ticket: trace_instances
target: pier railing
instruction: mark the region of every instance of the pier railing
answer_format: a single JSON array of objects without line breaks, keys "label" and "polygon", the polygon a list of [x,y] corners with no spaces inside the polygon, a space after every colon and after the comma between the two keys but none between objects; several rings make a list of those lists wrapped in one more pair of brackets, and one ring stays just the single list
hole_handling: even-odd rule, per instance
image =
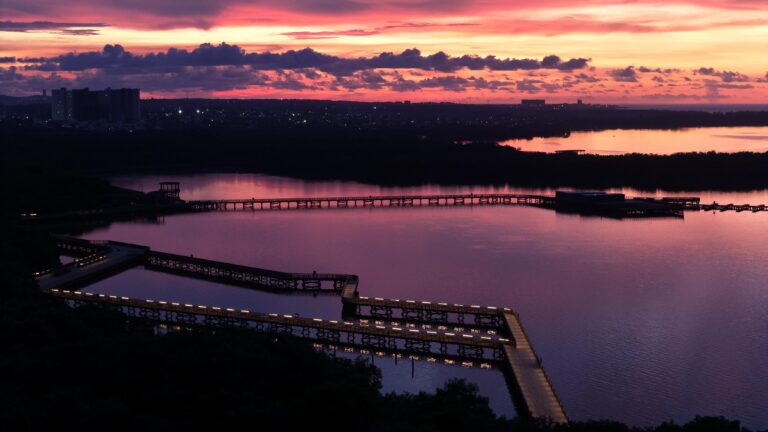
[{"label": "pier railing", "polygon": [[[64,240],[62,244],[69,249],[74,244],[80,251],[93,247],[105,253],[96,260],[86,259],[65,274],[46,274],[37,277],[42,289],[55,297],[62,298],[73,306],[96,304],[116,309],[133,318],[182,327],[201,326],[241,327],[266,332],[286,333],[330,346],[372,352],[387,352],[427,360],[441,358],[447,363],[459,362],[466,366],[478,363],[483,367],[499,367],[514,374],[519,386],[513,393],[522,395],[524,404],[532,415],[549,417],[556,421],[567,421],[562,405],[529,340],[512,310],[498,307],[424,301],[361,297],[358,293],[358,277],[354,275],[326,273],[289,273],[153,251],[144,246],[115,242],[89,242]],[[323,290],[340,294],[345,312],[341,321],[284,314],[264,313],[241,309],[134,298],[73,290],[67,287],[107,274],[111,275],[142,262],[149,268],[195,277],[202,277],[234,284],[244,284],[290,292],[309,290]],[[514,316],[516,325],[510,325],[507,316]],[[544,381],[535,377],[544,375]]]},{"label": "pier railing", "polygon": [[352,283],[356,290],[357,276],[344,274],[312,273],[291,273],[246,266],[168,253],[151,251],[147,253],[145,265],[149,269],[236,284],[254,286],[277,290],[320,291],[332,291],[340,294],[346,284]]},{"label": "pier railing", "polygon": [[554,197],[541,195],[521,194],[470,194],[402,195],[315,197],[285,198],[262,198],[219,200],[207,200],[187,201],[188,206],[194,210],[268,210],[291,209],[310,209],[364,207],[410,207],[433,206],[521,205],[549,205],[554,204]]}]

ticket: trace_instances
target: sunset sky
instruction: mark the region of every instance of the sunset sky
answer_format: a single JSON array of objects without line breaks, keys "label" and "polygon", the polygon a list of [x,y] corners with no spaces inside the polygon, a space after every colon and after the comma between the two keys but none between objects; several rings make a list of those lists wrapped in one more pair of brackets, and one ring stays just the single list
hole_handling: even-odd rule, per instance
[{"label": "sunset sky", "polygon": [[317,98],[343,100],[391,100],[517,103],[522,98],[544,98],[553,102],[586,101],[612,103],[768,103],[768,0],[682,0],[675,2],[652,0],[534,0],[410,0],[390,1],[358,0],[182,0],[1,0],[0,5],[0,94],[23,96],[58,87],[140,87],[143,97],[246,97]]}]

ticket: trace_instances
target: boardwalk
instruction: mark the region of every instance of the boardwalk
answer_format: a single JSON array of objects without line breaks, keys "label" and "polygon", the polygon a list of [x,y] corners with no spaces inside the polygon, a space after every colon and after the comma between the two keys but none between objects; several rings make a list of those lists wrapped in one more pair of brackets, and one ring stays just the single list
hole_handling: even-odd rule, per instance
[{"label": "boardwalk", "polygon": [[[261,198],[187,201],[186,206],[191,211],[250,211],[326,209],[422,207],[504,206],[529,206],[551,208],[569,212],[574,210],[559,205],[554,195],[492,193],[478,194],[442,194],[420,195],[413,194],[370,196],[305,197],[291,198]],[[759,212],[768,211],[768,206],[761,204],[701,204],[699,197],[642,198],[627,199],[625,206],[619,209],[614,209],[613,213],[623,217],[669,216],[682,217],[684,211],[712,211]]]},{"label": "boardwalk", "polygon": [[[551,195],[492,193],[477,194],[471,193],[458,194],[433,194],[427,195],[405,194],[400,195],[270,198],[223,199],[179,201],[151,206],[84,210],[75,212],[38,214],[34,213],[21,215],[21,220],[28,223],[48,223],[63,219],[73,219],[84,220],[130,216],[135,219],[140,215],[151,221],[159,215],[191,212],[214,211],[256,211],[334,209],[440,207],[501,206],[528,206],[552,209],[565,213],[594,214],[596,212],[585,212],[557,204],[556,197]],[[698,197],[641,198],[627,199],[626,208],[615,209],[606,214],[610,217],[626,218],[649,217],[682,217],[685,211],[743,212],[761,212],[768,211],[768,206],[764,204],[701,204]]]},{"label": "boardwalk", "polygon": [[510,339],[494,335],[459,334],[445,330],[427,330],[389,324],[377,324],[366,320],[346,321],[327,320],[289,315],[268,314],[245,310],[203,305],[185,304],[148,299],[138,299],[85,292],[53,289],[51,295],[66,299],[74,304],[95,303],[110,305],[132,317],[149,319],[153,321],[188,325],[233,326],[273,332],[287,332],[297,336],[315,340],[394,349],[399,348],[403,351],[421,354],[450,354],[458,357],[492,361],[499,361],[504,358],[500,344]]},{"label": "boardwalk", "polygon": [[490,306],[451,304],[438,302],[392,299],[372,298],[353,295],[354,296],[342,296],[342,302],[344,306],[345,312],[357,316],[367,316],[376,318],[397,319],[419,322],[428,322],[446,324],[453,323],[462,325],[471,323],[477,326],[502,327],[503,321],[503,312],[511,309]]},{"label": "boardwalk", "polygon": [[[85,285],[113,275],[123,270],[134,266],[143,263],[149,248],[140,246],[111,242],[108,247],[104,244],[89,250],[91,254],[79,258],[68,264],[37,274],[37,281],[41,290],[48,291],[54,288],[76,287]],[[69,248],[65,246],[65,250],[77,250],[81,253],[87,249]],[[64,242],[59,245],[69,245],[70,243]]]},{"label": "boardwalk", "polygon": [[[500,368],[512,377],[510,391],[521,415],[550,418],[557,422],[568,422],[564,410],[515,313],[508,308],[423,301],[363,297],[358,294],[358,277],[352,274],[288,273],[152,251],[148,247],[116,242],[85,242],[81,240],[61,238],[58,245],[67,253],[82,255],[75,262],[37,274],[37,280],[42,290],[75,306],[97,304],[123,312],[130,317],[183,328],[193,326],[237,327],[266,332],[284,333],[310,340],[323,347],[348,351],[357,349],[361,353],[385,353],[434,362],[440,359],[446,364]],[[334,320],[265,313],[210,305],[186,304],[155,299],[140,299],[73,290],[92,281],[141,264],[151,269],[252,287],[273,289],[282,292],[326,291],[340,295],[343,307],[343,320]]]},{"label": "boardwalk", "polygon": [[349,208],[364,207],[370,208],[393,207],[464,206],[495,205],[554,205],[554,197],[549,196],[525,194],[470,194],[408,195],[361,196],[283,198],[212,200],[188,201],[187,203],[193,210],[264,210]]},{"label": "boardwalk", "polygon": [[151,251],[147,251],[145,265],[148,269],[201,278],[241,285],[252,286],[280,291],[292,290],[307,291],[331,291],[339,294],[347,283],[353,284],[355,291],[357,286],[357,277],[353,275],[337,274],[297,273],[290,273],[245,266],[173,254]]},{"label": "boardwalk", "polygon": [[523,400],[530,415],[534,417],[550,417],[554,422],[564,423],[568,421],[567,417],[560,401],[556,394],[552,385],[541,364],[540,359],[536,354],[516,314],[507,312],[503,315],[515,344],[504,343],[505,355],[518,389],[522,395]]}]

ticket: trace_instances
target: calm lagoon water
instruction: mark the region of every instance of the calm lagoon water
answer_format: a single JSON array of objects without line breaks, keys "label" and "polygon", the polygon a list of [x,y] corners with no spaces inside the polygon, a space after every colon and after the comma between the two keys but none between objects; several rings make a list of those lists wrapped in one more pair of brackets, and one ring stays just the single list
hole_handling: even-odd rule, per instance
[{"label": "calm lagoon water", "polygon": [[[764,213],[687,213],[684,219],[615,220],[559,214],[549,210],[527,207],[464,207],[208,213],[169,216],[160,224],[119,223],[85,234],[87,238],[117,240],[150,245],[153,249],[281,270],[357,273],[362,295],[505,306],[516,309],[572,419],[609,418],[643,426],[671,419],[686,421],[697,415],[722,415],[741,420],[751,428],[768,428],[768,261],[768,216]],[[284,296],[135,269],[90,287],[93,291],[153,298],[333,318],[341,316],[338,297]],[[149,176],[115,179],[115,184],[145,190],[156,189],[160,180],[179,180],[183,199],[328,195],[374,195],[400,192],[429,193],[461,191],[552,192],[511,188],[451,187],[384,188],[353,183],[304,181],[257,175],[213,174],[197,176]],[[416,363],[413,379],[410,362],[375,358],[375,363],[383,369],[385,391],[433,390],[452,377],[464,377],[478,383],[496,411],[511,416],[515,414],[500,372]],[[740,193],[684,192],[679,195],[701,195],[705,201],[768,203],[768,191]],[[670,195],[662,192],[644,193],[625,189],[629,195]]]},{"label": "calm lagoon water", "polygon": [[501,144],[514,147],[527,151],[534,151],[552,153],[562,150],[583,150],[587,153],[608,155],[613,154],[638,153],[665,154],[684,152],[706,152],[713,151],[728,153],[745,151],[756,152],[768,152],[768,127],[714,127],[673,130],[609,130],[593,132],[576,132],[565,138],[535,138],[531,140],[508,140]]}]

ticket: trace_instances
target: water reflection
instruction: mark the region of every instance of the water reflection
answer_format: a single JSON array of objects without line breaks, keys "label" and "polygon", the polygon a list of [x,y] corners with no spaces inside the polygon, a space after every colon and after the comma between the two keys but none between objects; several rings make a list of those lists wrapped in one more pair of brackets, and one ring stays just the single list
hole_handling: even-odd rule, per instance
[{"label": "water reflection", "polygon": [[[281,270],[358,273],[362,295],[508,306],[517,309],[572,419],[613,418],[641,425],[672,419],[685,421],[698,414],[737,417],[753,428],[768,428],[768,371],[762,366],[768,362],[768,290],[764,289],[768,274],[768,219],[763,213],[688,213],[685,218],[620,221],[558,214],[544,209],[522,207],[452,208],[327,210],[323,211],[208,213],[167,217],[165,225],[118,224],[86,234],[90,239],[112,239],[150,245],[153,249]],[[338,299],[275,296],[217,284],[136,270],[99,284],[99,290],[172,296],[185,301],[203,300],[268,311],[325,316],[339,313]],[[249,175],[169,176],[181,181],[184,198],[365,194],[389,193],[392,189],[357,184],[310,182]],[[399,364],[393,371],[383,370],[387,390],[438,387],[448,378],[465,370],[430,365],[411,382],[409,365]],[[498,372],[479,371],[476,378],[499,412],[513,412]],[[765,191],[737,194],[719,193],[697,194],[721,202],[768,202]],[[423,187],[406,189],[413,192],[488,190],[524,191],[510,188]],[[155,188],[160,177],[121,179],[123,185]]]},{"label": "water reflection", "polygon": [[610,130],[591,132],[575,132],[566,138],[536,138],[529,140],[508,140],[501,144],[518,148],[527,151],[532,151],[552,153],[565,150],[583,150],[587,153],[604,155],[632,153],[667,154],[683,152],[706,152],[713,151],[728,153],[745,151],[758,152],[768,152],[768,127],[713,127],[672,130]]}]

